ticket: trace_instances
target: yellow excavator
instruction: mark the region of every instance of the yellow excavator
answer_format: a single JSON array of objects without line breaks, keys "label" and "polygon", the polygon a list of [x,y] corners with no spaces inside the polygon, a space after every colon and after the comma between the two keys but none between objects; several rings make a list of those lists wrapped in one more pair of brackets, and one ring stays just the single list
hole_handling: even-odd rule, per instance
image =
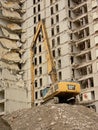
[{"label": "yellow excavator", "polygon": [[[73,101],[78,94],[80,94],[81,90],[80,88],[80,84],[75,82],[69,81],[71,82],[62,81],[58,81],[56,68],[53,57],[51,51],[49,41],[46,30],[45,25],[45,21],[43,20],[39,22],[36,32],[33,39],[32,49],[35,46],[37,38],[38,38],[40,31],[42,32],[43,42],[45,46],[45,48],[47,52],[47,57],[46,55],[48,67],[48,74],[50,77],[52,82],[50,86],[43,89],[42,93],[43,95],[43,103],[44,103],[48,102],[52,100],[53,102],[53,99],[55,103],[62,103],[66,102]],[[33,58],[34,54],[33,52],[32,58]],[[70,100],[71,99],[73,100]]]}]

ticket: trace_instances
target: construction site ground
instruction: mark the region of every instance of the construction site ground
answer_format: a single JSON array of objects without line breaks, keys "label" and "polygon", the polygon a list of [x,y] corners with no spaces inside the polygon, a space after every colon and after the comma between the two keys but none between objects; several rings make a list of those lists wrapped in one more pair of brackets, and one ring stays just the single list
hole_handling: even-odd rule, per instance
[{"label": "construction site ground", "polygon": [[[29,109],[25,109],[14,112],[5,116],[3,116],[3,118],[5,121],[1,120],[0,121],[0,130],[11,130],[12,127],[12,130],[98,130],[98,114],[92,110],[83,106],[77,105],[59,104],[46,104],[48,105],[43,105],[34,107]],[[6,121],[6,123],[4,122]],[[7,123],[8,121],[8,125]]]}]

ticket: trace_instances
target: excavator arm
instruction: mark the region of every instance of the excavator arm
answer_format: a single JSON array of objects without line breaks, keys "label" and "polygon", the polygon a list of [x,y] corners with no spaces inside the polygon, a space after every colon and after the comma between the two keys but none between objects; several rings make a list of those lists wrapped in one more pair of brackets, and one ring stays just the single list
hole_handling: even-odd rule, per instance
[{"label": "excavator arm", "polygon": [[[45,21],[40,21],[37,27],[37,29],[33,39],[31,50],[32,58],[30,59],[33,59],[34,55],[34,48],[36,44],[37,39],[41,31],[42,33],[43,39],[43,43],[44,43],[47,54],[46,56],[47,60],[48,68],[48,75],[50,76],[52,83],[50,87],[49,89],[48,87],[48,91],[46,87],[43,91],[43,101],[45,102],[51,99],[52,98],[57,97],[60,101],[61,99],[61,103],[64,100],[70,99],[70,98],[74,97],[80,93],[80,85],[78,83],[70,82],[58,82],[56,69],[52,54],[51,55],[51,51],[49,41],[46,30],[45,25]],[[34,64],[33,67],[32,72],[34,72]],[[32,79],[33,81],[34,83],[34,74]]]},{"label": "excavator arm", "polygon": [[[37,27],[37,29],[33,39],[32,48],[35,46],[37,38],[38,38],[40,31],[42,32],[43,40],[43,42],[45,46],[45,48],[47,52],[47,57],[46,55],[48,66],[48,74],[49,74],[53,84],[57,82],[57,75],[55,67],[55,62],[54,64],[52,53],[51,55],[49,40],[48,39],[46,30],[45,25],[45,21],[43,20],[44,21],[40,21]],[[34,52],[32,56],[33,58],[34,54]]]}]

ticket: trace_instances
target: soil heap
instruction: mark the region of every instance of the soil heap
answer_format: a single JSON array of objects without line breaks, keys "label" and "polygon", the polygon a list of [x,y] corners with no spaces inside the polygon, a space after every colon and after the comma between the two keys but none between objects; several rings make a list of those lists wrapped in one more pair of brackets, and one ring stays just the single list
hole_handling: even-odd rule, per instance
[{"label": "soil heap", "polygon": [[0,118],[0,130],[12,130],[10,126],[7,121],[3,120],[5,119]]},{"label": "soil heap", "polygon": [[[3,118],[8,121],[12,128],[12,130],[98,130],[98,114],[94,112],[94,111],[90,109],[80,105],[76,105],[60,104],[55,104],[51,105],[47,104],[49,105],[43,105],[31,108],[32,109],[25,109],[14,112],[11,114],[4,116]],[[0,130],[2,130],[1,127]]]}]

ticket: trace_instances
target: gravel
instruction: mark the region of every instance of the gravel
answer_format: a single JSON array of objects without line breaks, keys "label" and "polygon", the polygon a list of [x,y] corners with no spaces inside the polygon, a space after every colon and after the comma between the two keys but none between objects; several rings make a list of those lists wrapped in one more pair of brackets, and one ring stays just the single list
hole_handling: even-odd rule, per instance
[{"label": "gravel", "polygon": [[11,126],[12,128],[12,130],[98,130],[98,114],[92,110],[83,106],[79,105],[75,105],[61,104],[47,104],[49,105],[45,105],[34,107],[29,109],[25,109],[17,111],[3,117]]},{"label": "gravel", "polygon": [[0,130],[12,130],[10,126],[7,121],[6,121],[0,117]]}]

